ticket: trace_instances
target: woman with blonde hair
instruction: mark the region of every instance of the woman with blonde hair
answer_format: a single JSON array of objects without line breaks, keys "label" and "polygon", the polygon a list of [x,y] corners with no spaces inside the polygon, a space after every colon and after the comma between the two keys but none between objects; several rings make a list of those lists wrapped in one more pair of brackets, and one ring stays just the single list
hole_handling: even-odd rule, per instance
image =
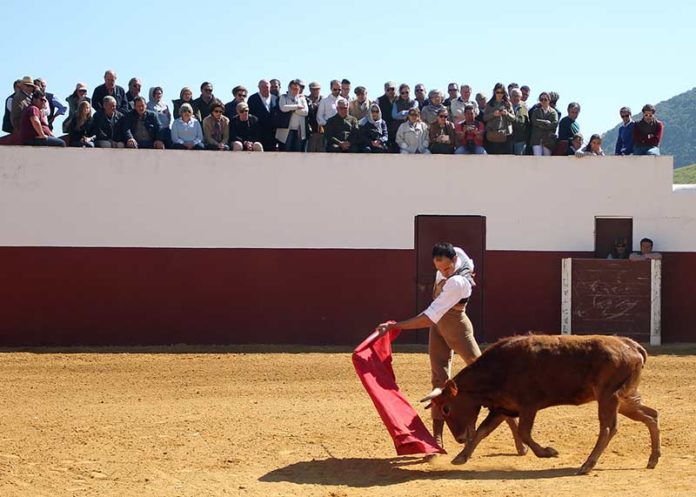
[{"label": "woman with blonde hair", "polygon": [[174,121],[171,131],[172,148],[186,150],[204,150],[202,129],[200,123],[193,115],[193,108],[189,103],[183,103],[180,108],[180,117]]},{"label": "woman with blonde hair", "polygon": [[86,100],[81,100],[78,105],[76,112],[68,127],[69,143],[70,147],[80,147],[93,148],[95,145],[94,140],[96,135],[92,131],[92,108],[90,102]]}]

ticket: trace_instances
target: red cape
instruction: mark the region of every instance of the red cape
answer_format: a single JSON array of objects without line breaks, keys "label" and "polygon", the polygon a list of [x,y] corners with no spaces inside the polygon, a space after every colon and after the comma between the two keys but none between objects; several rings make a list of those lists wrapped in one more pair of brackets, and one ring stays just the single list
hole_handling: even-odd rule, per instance
[{"label": "red cape", "polygon": [[438,446],[434,438],[425,426],[415,410],[399,390],[392,367],[392,355],[391,342],[400,335],[400,330],[394,329],[380,338],[376,330],[356,348],[352,356],[352,360],[356,371],[364,387],[371,398],[381,418],[393,440],[398,455],[441,453],[447,452]]}]

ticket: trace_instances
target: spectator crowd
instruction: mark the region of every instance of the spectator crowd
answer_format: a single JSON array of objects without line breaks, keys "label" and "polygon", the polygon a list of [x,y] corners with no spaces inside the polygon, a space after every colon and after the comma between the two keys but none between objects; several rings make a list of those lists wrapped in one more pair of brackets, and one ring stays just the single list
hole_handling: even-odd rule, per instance
[{"label": "spectator crowd", "polygon": [[[165,101],[163,87],[151,86],[146,99],[140,78],[131,78],[126,89],[116,84],[118,75],[112,69],[104,73],[104,83],[94,89],[90,98],[86,84],[76,83],[74,92],[65,98],[67,106],[47,90],[47,81],[27,76],[14,82],[13,92],[6,98],[3,129],[9,135],[0,139],[3,144],[73,147],[172,149],[263,152],[268,151],[356,153],[558,155],[604,156],[601,136],[593,133],[586,145],[578,122],[581,106],[576,101],[568,104],[565,117],[557,107],[559,93],[542,91],[535,102],[530,102],[531,89],[527,86],[494,84],[490,97],[483,92],[475,93],[468,84],[449,83],[446,96],[437,89],[427,90],[423,84],[415,84],[413,95],[408,84],[384,83],[384,94],[371,101],[364,86],[352,87],[350,80],[332,80],[325,96],[319,83],[310,81],[305,95],[306,84],[300,79],[290,81],[284,94],[279,79],[260,80],[255,94],[240,85],[232,89],[232,100],[226,103],[215,97],[212,83],[203,81],[197,98],[190,87],[183,87],[170,107]],[[642,109],[642,119],[634,122],[629,107],[622,107],[619,112],[622,122],[614,152],[618,155],[658,155],[664,126],[655,116],[655,107],[647,103]],[[66,114],[60,138],[54,134],[54,120]]]}]

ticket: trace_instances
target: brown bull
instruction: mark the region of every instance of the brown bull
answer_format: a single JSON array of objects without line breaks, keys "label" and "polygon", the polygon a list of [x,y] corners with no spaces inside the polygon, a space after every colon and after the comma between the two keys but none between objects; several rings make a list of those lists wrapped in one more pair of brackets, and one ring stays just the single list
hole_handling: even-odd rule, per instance
[{"label": "brown bull", "polygon": [[[647,467],[654,468],[660,456],[660,435],[657,410],[642,405],[638,389],[641,371],[647,358],[646,350],[631,339],[611,336],[563,336],[529,335],[503,339],[491,346],[475,361],[460,372],[441,389],[436,389],[422,401],[431,401],[441,408],[448,426],[457,441],[466,445],[453,461],[454,464],[463,464],[470,458],[477,445],[508,416],[519,417],[519,436],[538,457],[555,457],[559,453],[551,447],[542,447],[532,438],[531,433],[537,411],[551,406],[564,405],[580,405],[596,400],[598,404],[600,431],[596,445],[578,473],[586,474],[593,468],[617,430],[617,412],[646,425],[650,433],[651,449]],[[491,411],[476,430],[475,425],[481,406]]]}]

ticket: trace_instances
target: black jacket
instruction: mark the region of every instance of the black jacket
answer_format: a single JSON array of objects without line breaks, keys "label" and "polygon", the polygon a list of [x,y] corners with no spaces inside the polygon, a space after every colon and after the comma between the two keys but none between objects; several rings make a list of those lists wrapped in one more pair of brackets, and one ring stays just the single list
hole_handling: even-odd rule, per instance
[{"label": "black jacket", "polygon": [[[255,116],[258,120],[259,134],[259,140],[263,145],[265,151],[270,151],[275,149],[275,130],[272,122],[271,111],[267,110],[258,92],[249,97],[248,102],[250,114]],[[277,105],[278,97],[272,95],[270,109]]]},{"label": "black jacket", "polygon": [[238,141],[243,142],[247,141],[254,142],[260,142],[259,133],[259,122],[257,117],[250,114],[248,119],[246,122],[241,120],[238,115],[230,119],[230,125],[229,136],[230,142]]},{"label": "black jacket", "polygon": [[98,110],[92,118],[91,127],[89,134],[91,136],[96,136],[95,141],[122,141],[122,137],[120,135],[120,128],[119,123],[123,116],[120,112],[115,111],[114,115],[110,120],[105,114],[103,110]]},{"label": "black jacket", "polygon": [[[129,108],[125,90],[119,86],[115,86],[113,96],[116,100],[116,110],[124,114],[128,112]],[[104,84],[103,84],[96,87],[93,93],[92,100],[92,105],[95,111],[101,110],[103,107],[103,98],[109,94]]]}]

